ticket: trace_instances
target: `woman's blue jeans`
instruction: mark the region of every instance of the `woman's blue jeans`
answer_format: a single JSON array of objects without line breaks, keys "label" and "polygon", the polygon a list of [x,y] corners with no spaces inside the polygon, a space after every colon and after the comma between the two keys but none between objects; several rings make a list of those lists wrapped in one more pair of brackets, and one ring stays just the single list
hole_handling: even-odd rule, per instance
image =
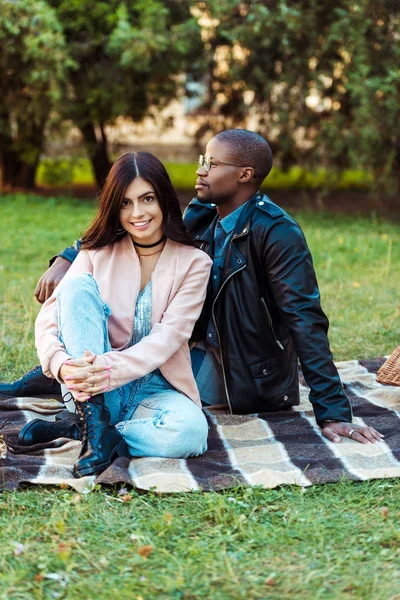
[{"label": "woman's blue jeans", "polygon": [[[204,413],[192,400],[180,393],[164,378],[158,369],[141,378],[105,394],[105,402],[111,414],[111,421],[121,433],[128,445],[132,456],[183,458],[200,455],[206,451],[207,447],[208,426]],[[69,280],[67,285],[61,284],[58,296],[58,310],[59,336],[68,354],[74,358],[82,358],[85,350],[99,355],[111,350],[108,332],[108,318],[111,311],[101,298],[97,284],[91,274],[80,274]],[[68,410],[75,412],[74,401],[65,402]],[[63,385],[63,396],[68,399],[68,389]]]}]

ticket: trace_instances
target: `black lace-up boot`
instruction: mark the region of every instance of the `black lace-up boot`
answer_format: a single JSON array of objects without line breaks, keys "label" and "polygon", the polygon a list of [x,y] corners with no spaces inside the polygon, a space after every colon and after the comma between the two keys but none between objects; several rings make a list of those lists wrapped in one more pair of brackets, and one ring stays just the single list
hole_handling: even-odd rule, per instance
[{"label": "black lace-up boot", "polygon": [[18,436],[18,443],[22,446],[28,446],[47,443],[59,438],[67,438],[80,441],[81,437],[80,429],[78,425],[80,421],[78,416],[70,412],[66,418],[57,420],[55,422],[39,419],[32,420],[23,427]]},{"label": "black lace-up boot", "polygon": [[92,397],[88,402],[76,402],[76,407],[82,423],[82,448],[77,462],[75,463],[73,471],[75,477],[81,477],[94,474],[99,473],[106,469],[117,456],[130,456],[126,443],[121,435],[110,422],[110,413],[104,402],[104,395],[100,394]]},{"label": "black lace-up boot", "polygon": [[27,397],[50,398],[61,399],[61,386],[55,379],[51,379],[44,375],[41,367],[37,366],[25,374],[19,379],[11,383],[1,382],[0,385],[0,399],[16,397]]}]

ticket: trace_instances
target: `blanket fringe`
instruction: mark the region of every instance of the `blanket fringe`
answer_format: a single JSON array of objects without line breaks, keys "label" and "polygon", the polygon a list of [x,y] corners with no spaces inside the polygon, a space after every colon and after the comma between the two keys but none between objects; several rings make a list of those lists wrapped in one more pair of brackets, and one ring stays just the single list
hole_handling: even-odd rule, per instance
[{"label": "blanket fringe", "polygon": [[7,452],[7,446],[5,441],[4,440],[4,436],[2,435],[0,435],[0,459],[2,459],[6,458]]}]

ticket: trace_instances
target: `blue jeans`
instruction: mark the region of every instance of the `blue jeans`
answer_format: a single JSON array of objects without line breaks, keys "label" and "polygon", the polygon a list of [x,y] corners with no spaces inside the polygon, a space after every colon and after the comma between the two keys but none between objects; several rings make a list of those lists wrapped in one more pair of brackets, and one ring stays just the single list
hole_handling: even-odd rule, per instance
[{"label": "blue jeans", "polygon": [[208,406],[212,405],[227,406],[227,399],[224,387],[222,368],[218,363],[210,346],[206,351],[196,346],[191,349],[192,369],[195,377],[203,405]]},{"label": "blue jeans", "polygon": [[[132,456],[183,458],[200,455],[206,451],[207,447],[208,426],[204,413],[194,402],[174,388],[158,370],[105,394],[105,402],[110,412],[111,422],[121,433],[128,445]],[[108,318],[111,311],[101,298],[97,284],[91,274],[82,274],[69,279],[66,286],[61,283],[58,298],[58,316],[59,336],[69,355],[75,358],[82,357],[85,349],[95,354],[102,354],[111,350],[108,332]],[[73,400],[65,404],[69,411],[76,412]],[[68,393],[68,389],[63,385],[63,395]]]}]

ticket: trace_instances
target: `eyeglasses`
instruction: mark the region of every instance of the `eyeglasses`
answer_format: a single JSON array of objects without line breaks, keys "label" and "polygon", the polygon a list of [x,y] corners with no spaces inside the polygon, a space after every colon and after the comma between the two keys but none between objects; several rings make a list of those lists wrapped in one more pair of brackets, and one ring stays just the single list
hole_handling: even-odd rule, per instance
[{"label": "eyeglasses", "polygon": [[198,167],[199,169],[204,167],[205,171],[209,172],[212,166],[226,165],[238,167],[242,167],[244,165],[239,165],[227,162],[222,161],[218,161],[212,160],[212,158],[211,157],[207,157],[203,155],[200,155],[199,158],[198,163]]}]

